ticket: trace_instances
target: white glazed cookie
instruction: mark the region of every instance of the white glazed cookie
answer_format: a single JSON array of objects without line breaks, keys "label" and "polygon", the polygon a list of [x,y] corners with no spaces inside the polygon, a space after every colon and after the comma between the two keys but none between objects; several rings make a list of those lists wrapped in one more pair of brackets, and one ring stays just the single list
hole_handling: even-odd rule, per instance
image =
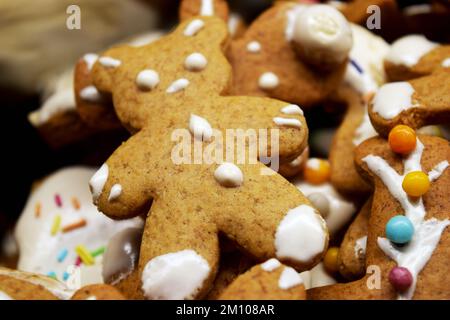
[{"label": "white glazed cookie", "polygon": [[122,221],[114,221],[100,213],[93,204],[88,182],[95,170],[84,167],[71,167],[57,171],[47,178],[32,193],[19,219],[15,232],[20,252],[18,268],[20,270],[46,275],[65,282],[70,288],[77,289],[85,284],[102,283],[102,256],[110,238],[119,232],[130,227],[142,228],[142,222],[140,218]]}]

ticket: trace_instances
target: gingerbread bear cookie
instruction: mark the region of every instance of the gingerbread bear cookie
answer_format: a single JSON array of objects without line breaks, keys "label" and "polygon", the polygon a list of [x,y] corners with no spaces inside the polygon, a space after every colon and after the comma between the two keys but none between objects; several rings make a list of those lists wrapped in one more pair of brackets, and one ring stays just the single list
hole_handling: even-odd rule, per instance
[{"label": "gingerbread bear cookie", "polygon": [[220,296],[218,300],[306,300],[306,293],[302,278],[295,269],[283,265],[276,259],[272,258],[262,264],[255,266],[248,271],[236,278],[224,291]]},{"label": "gingerbread bear cookie", "polygon": [[355,280],[365,275],[365,256],[368,230],[368,226],[372,203],[372,199],[370,198],[361,209],[354,220],[349,227],[340,246],[337,262],[340,274],[345,278],[351,280]]},{"label": "gingerbread bear cookie", "polygon": [[[98,54],[92,53],[87,53],[78,61],[75,67],[73,83],[71,91],[75,91],[76,109],[82,121],[92,128],[104,131],[117,129],[122,127],[114,111],[111,95],[99,92],[92,82],[91,71],[94,64],[98,58]],[[134,36],[130,39],[126,39],[121,43],[126,43],[132,46],[141,46],[146,45],[156,40],[163,35],[161,31],[154,31]],[[102,63],[108,63],[108,60],[102,60]]]},{"label": "gingerbread bear cookie", "polygon": [[[95,170],[87,167],[68,167],[55,172],[41,182],[31,194],[17,223],[15,230],[15,236],[19,250],[18,269],[48,276],[59,280],[77,289],[84,285],[103,282],[103,253],[110,245],[110,239],[131,228],[138,228],[142,234],[143,223],[139,217],[125,221],[115,221],[105,216],[93,205],[88,183]],[[117,265],[121,262],[117,260],[108,265]],[[109,266],[107,272],[113,267]]]},{"label": "gingerbread bear cookie", "polygon": [[386,81],[383,66],[383,61],[389,49],[389,45],[380,37],[359,26],[353,24],[351,25],[354,42],[350,55],[350,60],[348,64],[343,84],[330,98],[334,101],[345,105],[347,109],[343,120],[334,136],[329,156],[331,167],[331,181],[334,187],[345,195],[354,196],[367,195],[370,191],[370,187],[359,175],[356,170],[353,157],[354,149],[365,140],[377,135],[370,121],[367,108],[367,103],[372,94]]},{"label": "gingerbread bear cookie", "polygon": [[92,284],[94,285],[89,285],[79,289],[75,292],[71,298],[71,300],[125,300],[125,297],[114,287],[109,285],[101,284]]},{"label": "gingerbread bear cookie", "polygon": [[228,51],[228,57],[233,68],[233,82],[232,93],[239,95],[267,96],[291,102],[306,108],[323,101],[329,94],[337,88],[343,77],[346,67],[348,54],[352,45],[352,37],[349,24],[339,11],[327,5],[309,5],[286,2],[276,4],[267,10],[251,24],[243,36],[232,42]]},{"label": "gingerbread bear cookie", "polygon": [[314,289],[308,292],[309,298],[318,299],[450,299],[450,285],[448,281],[442,281],[449,272],[448,256],[450,245],[449,221],[450,203],[447,198],[450,181],[450,171],[448,167],[450,158],[450,147],[448,141],[438,137],[418,135],[416,143],[409,145],[409,152],[404,156],[394,152],[389,143],[381,138],[372,138],[357,148],[355,158],[358,167],[365,176],[373,181],[375,189],[369,222],[366,255],[366,265],[371,271],[362,279],[354,282]]},{"label": "gingerbread bear cookie", "polygon": [[385,58],[384,65],[389,81],[404,81],[428,75],[442,68],[450,68],[450,45],[441,45],[428,39],[422,35],[413,34],[402,37],[393,42],[390,50]]},{"label": "gingerbread bear cookie", "polygon": [[[274,257],[301,270],[309,268],[319,260],[327,246],[328,238],[325,223],[308,201],[294,186],[257,160],[252,164],[242,156],[252,143],[245,142],[241,148],[236,148],[237,144],[224,143],[221,138],[234,129],[254,132],[268,143],[259,145],[259,155],[269,155],[272,165],[279,157],[281,163],[293,160],[301,154],[306,145],[307,126],[299,108],[279,101],[266,98],[222,96],[230,91],[231,69],[222,53],[228,40],[226,24],[220,19],[215,17],[197,17],[183,23],[172,33],[149,45],[138,48],[123,46],[110,49],[101,56],[114,63],[105,66],[99,62],[95,63],[92,72],[94,84],[100,91],[112,93],[115,110],[122,123],[136,134],[119,147],[92,178],[90,183],[95,203],[102,212],[112,218],[123,219],[147,213],[138,266],[139,279],[129,290],[141,293],[148,299],[178,299],[202,297],[206,295],[217,273],[219,251],[217,234],[221,231],[258,260],[264,260]],[[229,152],[225,160],[219,156],[226,148]],[[215,153],[198,153],[200,147]]]},{"label": "gingerbread bear cookie", "polygon": [[320,213],[326,222],[329,233],[332,239],[350,222],[356,210],[356,206],[354,202],[341,195],[333,186],[329,181],[330,175],[330,165],[327,160],[315,158],[309,158],[306,162],[303,172],[303,176],[299,176],[291,181],[310,201],[313,205]]},{"label": "gingerbread bear cookie", "polygon": [[394,82],[382,85],[372,99],[369,105],[369,114],[372,124],[380,135],[387,136],[392,128],[398,125],[406,125],[414,129],[416,129],[433,124],[445,124],[450,122],[450,68],[442,68],[427,76],[408,81]]}]

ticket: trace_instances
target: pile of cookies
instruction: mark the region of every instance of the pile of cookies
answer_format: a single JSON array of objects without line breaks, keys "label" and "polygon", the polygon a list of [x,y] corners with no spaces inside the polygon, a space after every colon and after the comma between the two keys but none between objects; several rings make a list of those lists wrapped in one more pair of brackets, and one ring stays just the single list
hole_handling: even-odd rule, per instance
[{"label": "pile of cookies", "polygon": [[[55,98],[29,117],[50,144],[62,144],[99,134],[128,131],[127,137],[98,169],[79,166],[60,169],[35,185],[15,228],[18,261],[0,269],[0,299],[221,299],[225,300],[266,299],[450,299],[450,283],[445,281],[450,253],[450,183],[448,125],[450,121],[450,47],[417,34],[404,35],[391,44],[365,28],[369,5],[375,5],[389,18],[400,14],[395,0],[316,3],[312,1],[278,1],[248,24],[231,12],[225,0],[183,0],[179,8],[179,23],[171,32],[147,34],[97,53],[88,53],[80,58],[62,91],[74,91],[73,108],[68,108],[63,98]],[[317,144],[328,145],[317,137],[317,119],[311,116],[319,111],[322,118],[338,118],[327,155],[319,155]],[[428,10],[450,10],[437,2]]]}]

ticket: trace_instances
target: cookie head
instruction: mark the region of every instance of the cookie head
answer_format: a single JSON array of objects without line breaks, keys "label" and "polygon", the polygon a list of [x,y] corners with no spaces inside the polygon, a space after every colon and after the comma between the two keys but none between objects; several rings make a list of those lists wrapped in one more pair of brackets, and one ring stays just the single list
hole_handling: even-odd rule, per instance
[{"label": "cookie head", "polygon": [[317,66],[330,65],[334,66],[339,64],[346,60],[353,44],[352,33],[350,25],[343,15],[333,7],[326,5],[312,5],[300,10],[296,17],[292,35],[293,39],[293,44],[299,53],[310,63]]}]

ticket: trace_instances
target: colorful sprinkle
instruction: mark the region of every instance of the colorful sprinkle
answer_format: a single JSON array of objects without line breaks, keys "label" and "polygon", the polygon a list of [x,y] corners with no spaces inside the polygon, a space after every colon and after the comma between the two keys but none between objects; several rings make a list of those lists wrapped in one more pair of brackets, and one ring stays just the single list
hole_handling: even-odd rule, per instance
[{"label": "colorful sprinkle", "polygon": [[80,203],[78,199],[79,198],[73,197],[72,200],[72,204],[75,209],[78,210],[80,209]]},{"label": "colorful sprinkle", "polygon": [[57,280],[57,277],[55,272],[53,271],[52,271],[48,273],[47,276],[53,279]]},{"label": "colorful sprinkle", "polygon": [[62,202],[61,198],[59,194],[55,194],[55,197],[54,197],[56,205],[59,207],[62,207]]},{"label": "colorful sprinkle", "polygon": [[86,247],[82,245],[78,245],[75,249],[76,253],[78,254],[82,261],[85,265],[93,265],[95,262],[94,258],[91,254],[87,249]]},{"label": "colorful sprinkle", "polygon": [[41,204],[39,201],[37,204],[36,202],[35,209],[35,217],[38,218],[40,217],[41,213]]},{"label": "colorful sprinkle", "polygon": [[94,257],[96,257],[104,253],[105,251],[105,247],[103,246],[91,252],[91,255]]},{"label": "colorful sprinkle", "polygon": [[350,62],[361,75],[363,73],[363,69],[358,65],[358,63],[352,59],[350,59]]},{"label": "colorful sprinkle", "polygon": [[80,257],[78,256],[75,262],[75,266],[80,266],[82,262]]},{"label": "colorful sprinkle", "polygon": [[69,273],[68,272],[64,272],[63,275],[62,279],[63,277],[63,281],[67,281],[69,277]]},{"label": "colorful sprinkle", "polygon": [[53,223],[51,230],[51,235],[54,236],[58,233],[60,227],[61,221],[61,217],[60,215],[56,215],[54,218]]},{"label": "colorful sprinkle", "polygon": [[67,225],[62,228],[62,232],[64,233],[72,231],[83,227],[86,226],[87,222],[85,219],[80,219],[80,220],[71,224]]},{"label": "colorful sprinkle", "polygon": [[57,261],[61,263],[62,262],[64,261],[68,254],[68,250],[67,249],[63,249],[58,253],[57,260]]}]

